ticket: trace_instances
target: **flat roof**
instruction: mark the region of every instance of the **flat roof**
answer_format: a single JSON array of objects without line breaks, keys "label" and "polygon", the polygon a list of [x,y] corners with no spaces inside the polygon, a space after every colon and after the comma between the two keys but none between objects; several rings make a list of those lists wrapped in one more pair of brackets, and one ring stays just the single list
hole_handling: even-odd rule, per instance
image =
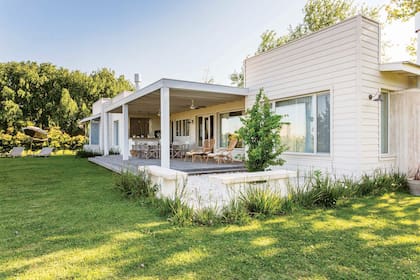
[{"label": "flat roof", "polygon": [[383,72],[387,72],[409,76],[420,76],[420,65],[417,64],[409,61],[402,61],[400,62],[396,62],[380,64],[380,71]]},{"label": "flat roof", "polygon": [[114,103],[112,103],[105,107],[105,111],[109,112],[123,105],[131,102],[142,97],[166,87],[170,89],[174,89],[195,92],[217,93],[230,95],[235,96],[249,96],[249,88],[242,88],[231,86],[222,85],[205,83],[172,79],[163,78],[145,87],[135,91],[135,92],[121,99]]},{"label": "flat roof", "polygon": [[100,118],[100,114],[98,113],[99,114],[95,114],[88,117],[84,118],[83,119],[78,122],[80,123],[84,123],[95,119],[99,119]]}]

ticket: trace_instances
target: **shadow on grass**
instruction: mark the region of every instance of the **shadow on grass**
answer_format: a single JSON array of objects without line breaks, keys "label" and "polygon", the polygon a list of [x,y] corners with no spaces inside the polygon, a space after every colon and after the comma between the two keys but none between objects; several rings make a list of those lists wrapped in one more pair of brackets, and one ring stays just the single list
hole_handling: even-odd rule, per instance
[{"label": "shadow on grass", "polygon": [[70,157],[56,157],[44,160],[32,159],[0,160],[0,179],[6,178],[0,186],[0,278],[19,278],[23,279],[46,278],[133,278],[137,277],[168,278],[257,279],[306,278],[419,278],[419,235],[420,199],[403,194],[388,194],[381,197],[369,197],[348,202],[337,209],[329,210],[300,210],[290,215],[270,218],[243,226],[194,227],[181,228],[170,225],[153,209],[144,204],[125,200],[113,189],[112,174],[83,160]]}]

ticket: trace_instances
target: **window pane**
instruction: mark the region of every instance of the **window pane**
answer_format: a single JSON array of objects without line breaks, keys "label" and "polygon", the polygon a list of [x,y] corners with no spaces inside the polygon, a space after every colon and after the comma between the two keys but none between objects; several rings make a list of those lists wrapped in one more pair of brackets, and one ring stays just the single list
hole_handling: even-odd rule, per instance
[{"label": "window pane", "polygon": [[310,153],[314,152],[314,122],[313,97],[309,96],[290,100],[276,102],[276,113],[283,115],[285,115],[282,121],[288,123],[283,125],[280,132],[283,143],[289,147],[288,151],[297,152],[303,152]]},{"label": "window pane", "polygon": [[389,114],[388,110],[389,98],[389,93],[383,91],[381,92],[382,96],[382,102],[380,102],[381,110],[381,153],[385,154],[388,153],[388,122]]},{"label": "window pane", "polygon": [[93,145],[98,145],[99,143],[99,134],[100,126],[99,122],[93,121],[92,121],[90,125],[91,125],[91,140],[90,144]]},{"label": "window pane", "polygon": [[[235,112],[220,114],[220,147],[226,147],[228,146],[229,136],[233,134],[235,134],[235,132],[241,128],[242,124],[241,120],[240,122],[240,117],[242,116],[242,112],[240,111],[236,111],[238,112]],[[241,147],[241,143],[238,143],[236,147]]]},{"label": "window pane", "polygon": [[330,153],[330,95],[328,94],[317,95],[317,152],[322,153]]}]

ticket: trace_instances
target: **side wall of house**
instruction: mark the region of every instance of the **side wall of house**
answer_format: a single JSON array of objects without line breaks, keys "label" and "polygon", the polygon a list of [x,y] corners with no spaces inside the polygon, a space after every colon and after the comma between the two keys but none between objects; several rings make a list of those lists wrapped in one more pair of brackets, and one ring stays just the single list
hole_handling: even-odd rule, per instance
[{"label": "side wall of house", "polygon": [[[392,120],[398,117],[398,112],[394,111],[390,111],[389,118],[389,154],[381,154],[380,141],[381,143],[381,128],[380,124],[381,118],[381,102],[376,102],[369,99],[369,95],[374,95],[378,93],[383,89],[394,91],[405,89],[411,84],[407,76],[389,73],[384,73],[379,71],[379,67],[381,58],[380,28],[378,24],[365,18],[360,17],[361,24],[359,29],[360,35],[360,74],[359,78],[361,87],[358,96],[358,101],[360,104],[360,113],[359,128],[361,135],[360,139],[361,147],[361,157],[360,164],[363,172],[370,172],[377,168],[386,169],[391,169],[396,167],[398,152],[392,136],[392,125],[396,123]],[[393,106],[394,98],[391,93],[390,100],[390,109]]]},{"label": "side wall of house", "polygon": [[[283,153],[283,157],[286,161],[285,168],[290,169],[308,170],[319,169],[338,174],[353,174],[360,171],[359,164],[361,150],[360,141],[360,134],[358,128],[359,101],[357,97],[357,83],[358,27],[360,21],[358,16],[336,25],[260,55],[245,60],[245,71],[246,85],[255,95],[262,87],[270,100],[275,101],[287,98],[329,90],[331,99],[331,150],[329,155],[321,154]],[[251,107],[255,99],[251,96],[247,100],[247,106]]]}]

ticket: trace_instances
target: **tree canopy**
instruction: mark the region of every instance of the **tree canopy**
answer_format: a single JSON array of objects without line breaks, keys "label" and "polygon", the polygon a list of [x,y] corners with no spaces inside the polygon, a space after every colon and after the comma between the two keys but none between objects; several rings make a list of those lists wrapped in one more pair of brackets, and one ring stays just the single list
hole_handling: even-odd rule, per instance
[{"label": "tree canopy", "polygon": [[386,18],[390,21],[397,20],[406,21],[408,20],[416,14],[416,12],[420,12],[420,1],[418,0],[390,0],[390,3],[386,6],[386,10],[388,14]]},{"label": "tree canopy", "polygon": [[133,90],[132,84],[122,76],[116,77],[114,71],[104,68],[88,74],[78,71],[71,71],[62,67],[58,67],[50,63],[39,63],[28,61],[26,62],[14,62],[0,63],[0,130],[18,131],[21,127],[31,124],[44,128],[53,127],[58,127],[73,136],[81,132],[76,121],[89,115],[93,103],[102,97],[112,97],[125,90]]},{"label": "tree canopy", "polygon": [[288,34],[278,37],[274,30],[266,30],[261,36],[261,41],[256,53],[257,54],[262,53],[271,49],[285,44],[301,37],[307,34],[318,31],[322,29],[335,24],[357,14],[361,14],[370,18],[377,19],[379,14],[380,8],[376,7],[369,7],[365,5],[356,5],[353,1],[345,0],[308,0],[303,9],[303,22],[294,27],[289,25]]}]

